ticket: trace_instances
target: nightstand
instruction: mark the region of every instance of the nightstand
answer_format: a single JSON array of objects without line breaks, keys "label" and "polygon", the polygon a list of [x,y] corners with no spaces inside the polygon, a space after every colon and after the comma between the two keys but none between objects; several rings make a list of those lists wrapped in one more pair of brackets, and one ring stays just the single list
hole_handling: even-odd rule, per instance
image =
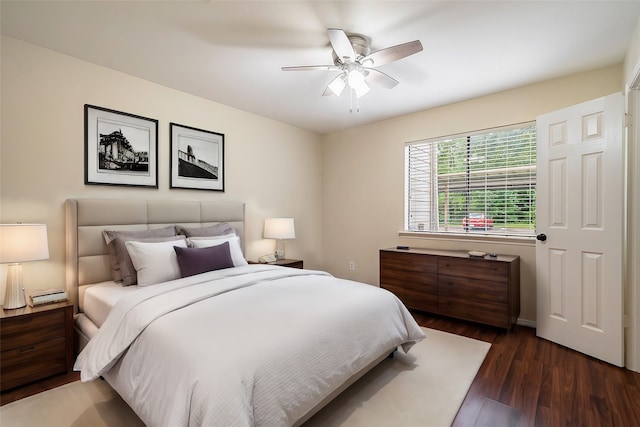
[{"label": "nightstand", "polygon": [[303,260],[289,259],[280,259],[282,260],[278,260],[274,263],[271,264],[273,265],[285,266],[287,267],[303,269]]},{"label": "nightstand", "polygon": [[23,308],[10,310],[0,310],[0,340],[2,344],[0,356],[0,364],[2,368],[2,374],[0,378],[0,392],[54,375],[70,373],[73,368],[73,305],[68,302],[63,302],[35,307],[27,306]]}]

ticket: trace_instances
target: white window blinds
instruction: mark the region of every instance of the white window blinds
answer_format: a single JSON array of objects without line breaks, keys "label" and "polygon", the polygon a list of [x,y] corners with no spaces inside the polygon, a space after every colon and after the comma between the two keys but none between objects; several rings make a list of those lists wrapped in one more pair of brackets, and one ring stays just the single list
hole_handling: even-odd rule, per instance
[{"label": "white window blinds", "polygon": [[407,144],[405,150],[405,173],[406,183],[405,206],[405,230],[418,231],[533,236],[535,232],[536,158],[536,126],[534,122],[519,125]]}]

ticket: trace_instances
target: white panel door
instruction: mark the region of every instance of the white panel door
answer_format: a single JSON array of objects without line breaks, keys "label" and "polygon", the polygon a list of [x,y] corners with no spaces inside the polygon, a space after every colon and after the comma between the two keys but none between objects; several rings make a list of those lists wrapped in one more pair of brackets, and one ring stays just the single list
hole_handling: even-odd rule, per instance
[{"label": "white panel door", "polygon": [[624,192],[623,95],[618,93],[543,115],[537,118],[537,225],[538,239],[536,247],[537,298],[537,335],[618,366],[623,366],[623,258]]}]

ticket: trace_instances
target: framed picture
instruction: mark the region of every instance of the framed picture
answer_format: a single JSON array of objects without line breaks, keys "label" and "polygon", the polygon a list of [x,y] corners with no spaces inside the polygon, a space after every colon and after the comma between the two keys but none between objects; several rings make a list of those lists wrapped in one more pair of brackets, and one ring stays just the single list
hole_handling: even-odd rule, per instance
[{"label": "framed picture", "polygon": [[170,123],[171,158],[170,163],[170,188],[194,189],[203,190],[224,191],[224,134],[195,128],[174,123]]},{"label": "framed picture", "polygon": [[85,184],[138,186],[158,188],[158,173],[157,162],[158,140],[157,132],[158,128],[157,120],[95,106],[85,104]]}]

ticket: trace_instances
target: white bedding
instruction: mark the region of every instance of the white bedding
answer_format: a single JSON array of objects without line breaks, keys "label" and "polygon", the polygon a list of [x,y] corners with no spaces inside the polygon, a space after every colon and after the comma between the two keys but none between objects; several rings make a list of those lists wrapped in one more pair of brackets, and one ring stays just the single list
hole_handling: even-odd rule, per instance
[{"label": "white bedding", "polygon": [[108,315],[120,298],[130,296],[139,289],[137,286],[124,286],[120,282],[110,281],[98,283],[94,285],[88,286],[84,292],[83,307],[83,312],[97,327],[101,327]]},{"label": "white bedding", "polygon": [[99,331],[80,354],[75,365],[84,382],[103,375],[146,424],[152,426],[290,426],[349,378],[383,354],[402,344],[406,350],[414,343],[424,338],[423,333],[401,302],[386,290],[333,277],[327,273],[261,265],[250,265],[202,274],[145,288],[118,302]]}]

